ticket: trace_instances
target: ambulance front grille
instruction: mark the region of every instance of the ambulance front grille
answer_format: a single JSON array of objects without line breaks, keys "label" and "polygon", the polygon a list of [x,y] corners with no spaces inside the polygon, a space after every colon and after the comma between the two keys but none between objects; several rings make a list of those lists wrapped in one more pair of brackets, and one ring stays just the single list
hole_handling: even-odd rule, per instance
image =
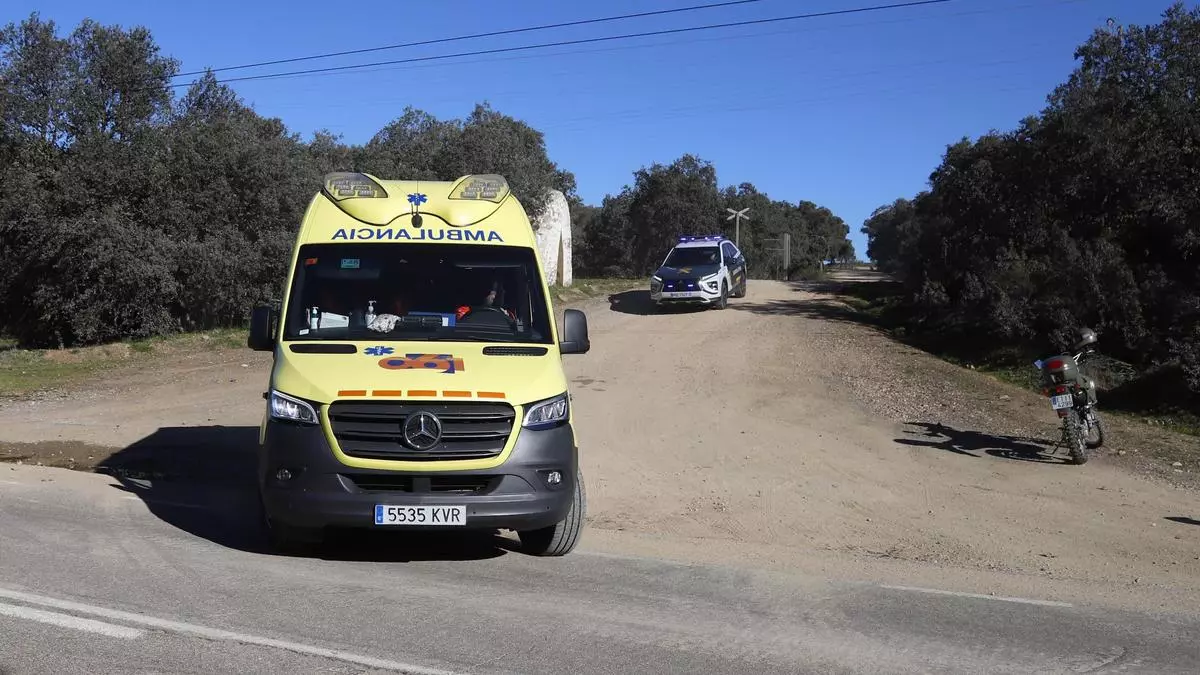
[{"label": "ambulance front grille", "polygon": [[[385,401],[339,401],[331,404],[328,414],[333,434],[344,455],[357,458],[414,461],[459,460],[490,458],[501,454],[513,429],[516,413],[510,404],[488,402],[420,403]],[[410,416],[420,412],[433,413],[441,423],[441,438],[431,449],[417,450],[404,440],[404,427]]]}]

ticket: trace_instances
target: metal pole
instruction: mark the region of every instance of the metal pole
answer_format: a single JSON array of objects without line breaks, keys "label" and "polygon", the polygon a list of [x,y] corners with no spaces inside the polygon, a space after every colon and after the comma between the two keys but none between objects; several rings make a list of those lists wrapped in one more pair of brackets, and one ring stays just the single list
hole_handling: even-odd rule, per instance
[{"label": "metal pole", "polygon": [[790,269],[790,264],[791,238],[790,233],[786,232],[783,235],[784,271],[786,275]]}]

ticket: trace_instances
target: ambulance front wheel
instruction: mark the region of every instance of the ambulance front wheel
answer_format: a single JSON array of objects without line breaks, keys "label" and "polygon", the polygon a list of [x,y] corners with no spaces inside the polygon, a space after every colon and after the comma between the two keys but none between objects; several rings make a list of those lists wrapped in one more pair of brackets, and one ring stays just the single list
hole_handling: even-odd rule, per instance
[{"label": "ambulance front wheel", "polygon": [[285,555],[302,555],[310,552],[324,542],[324,533],[322,528],[301,527],[282,522],[271,518],[267,510],[260,490],[260,525],[265,536],[269,552]]},{"label": "ambulance front wheel", "polygon": [[576,547],[583,529],[586,511],[586,493],[581,472],[577,472],[571,503],[565,518],[553,526],[532,530],[518,531],[523,551],[532,555],[541,556],[563,556],[569,553]]}]

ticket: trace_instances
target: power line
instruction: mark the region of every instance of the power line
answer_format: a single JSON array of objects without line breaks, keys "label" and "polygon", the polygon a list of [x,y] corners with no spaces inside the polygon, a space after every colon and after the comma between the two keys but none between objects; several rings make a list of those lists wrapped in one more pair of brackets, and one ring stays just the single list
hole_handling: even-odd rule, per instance
[{"label": "power line", "polygon": [[[1051,46],[1053,42],[1044,41],[1033,43],[1019,43],[1011,45],[1012,51],[1028,55],[1021,58],[980,61],[966,61],[961,57],[901,63],[868,70],[853,70],[849,69],[833,70],[789,71],[793,77],[819,74],[826,76],[816,80],[803,80],[804,86],[822,85],[829,81],[835,87],[864,80],[868,77],[899,71],[912,74],[923,68],[952,64],[974,68],[984,68],[1025,63],[1043,59],[1045,54],[1038,53],[1028,56],[1030,49]],[[616,119],[632,113],[641,113],[645,111],[660,111],[666,114],[679,110],[710,109],[719,101],[705,101],[700,105],[674,109],[656,105],[620,110],[607,111],[599,114],[558,120],[550,128],[556,128],[560,125],[602,119]],[[409,98],[342,101],[326,100],[315,103],[311,102],[272,107],[276,109],[300,108],[324,110],[334,108],[403,103]],[[526,98],[539,92],[540,89],[488,91],[485,98],[521,97]],[[687,80],[672,80],[669,86],[659,87],[655,90],[660,93],[681,89],[680,85],[711,81],[711,75]],[[562,75],[569,75],[578,72],[568,68],[560,71],[544,73],[547,78]],[[790,98],[787,94],[754,99],[758,102]],[[450,102],[458,99],[451,97],[434,99],[429,102]],[[837,61],[840,54],[828,54],[831,60]],[[416,67],[437,67],[437,64]]]},{"label": "power line", "polygon": [[[793,27],[779,30],[707,37],[696,37],[670,41],[575,50],[512,56],[504,58],[487,58],[441,63],[433,63],[409,66],[402,64],[398,66],[387,65],[379,66],[364,63],[358,71],[339,73],[351,75],[439,68],[446,68],[511,61],[535,60],[568,56],[598,54],[637,50],[658,49],[664,47],[711,42],[756,39],[794,33]],[[993,6],[981,9],[947,13],[939,16],[912,17],[838,25],[813,29],[812,33],[824,30],[899,24],[928,19],[938,19],[998,13],[1011,13],[1018,10],[1040,8],[1047,4],[1063,5],[1087,2],[1092,0],[1038,0],[1024,4],[1009,6]],[[297,76],[284,73],[275,75],[272,79],[282,80]],[[833,60],[837,60],[837,55],[832,55]]]},{"label": "power line", "polygon": [[[933,93],[945,91],[943,82],[928,85],[895,87],[886,89],[866,89],[825,96],[779,100],[763,104],[751,104],[728,107],[708,106],[677,110],[666,114],[656,111],[630,111],[617,116],[598,116],[593,119],[604,119],[604,129],[610,130],[625,126],[636,125],[647,120],[658,120],[664,124],[716,114],[739,114],[794,108],[799,105],[839,102],[868,96],[874,104],[882,100],[893,100],[901,96],[917,93]],[[571,122],[543,125],[538,125],[537,129],[544,134],[583,131],[595,135],[596,125],[587,123],[595,120],[577,119]],[[993,93],[1010,93],[1032,91],[1043,91],[1042,87],[1025,83],[1028,78],[1021,78],[1022,83],[989,90]],[[973,78],[972,83],[986,82],[1004,79],[1002,75]]]},{"label": "power line", "polygon": [[[560,28],[611,22],[620,20],[681,13],[761,2],[764,0],[731,0],[724,2],[670,9],[652,11],[534,26],[475,34],[366,48],[238,65],[209,69],[213,72],[220,72],[320,59],[437,44]],[[173,78],[201,75],[208,71],[203,70],[176,74]]]},{"label": "power line", "polygon": [[[524,51],[554,47],[594,43],[735,27],[776,23],[841,15],[845,15],[947,3],[956,0],[915,0],[908,2],[855,8],[734,22],[597,37],[474,51],[351,65],[275,73],[224,79],[219,83],[265,80],[283,77],[308,75],[351,70],[370,67],[432,61],[445,59]],[[174,87],[191,86],[190,82],[168,85]]]},{"label": "power line", "polygon": [[[880,92],[924,91],[913,88],[917,83],[905,84],[897,89],[879,89],[871,88],[840,92],[836,87],[845,84],[868,84],[859,78],[865,75],[878,75],[893,71],[912,72],[916,67],[942,64],[950,62],[982,69],[993,66],[1012,65],[1040,60],[1040,56],[1030,58],[1008,59],[974,63],[945,60],[903,65],[869,71],[847,72],[821,81],[835,80],[837,84],[832,87],[821,87],[829,95],[814,99],[798,99],[792,94],[782,94],[757,98],[751,103],[744,103],[731,106],[722,105],[717,98],[696,102],[686,106],[666,107],[659,105],[604,111],[596,114],[556,120],[550,124],[537,126],[540,131],[555,130],[604,119],[606,126],[622,121],[636,121],[647,117],[673,119],[692,112],[741,112],[770,109],[810,101],[831,101],[846,97],[855,97]],[[989,75],[973,73],[970,78],[972,83],[1005,78],[1012,73],[1001,73]],[[935,82],[930,85],[936,90],[941,89],[946,82]],[[928,80],[921,76],[917,82]]]}]

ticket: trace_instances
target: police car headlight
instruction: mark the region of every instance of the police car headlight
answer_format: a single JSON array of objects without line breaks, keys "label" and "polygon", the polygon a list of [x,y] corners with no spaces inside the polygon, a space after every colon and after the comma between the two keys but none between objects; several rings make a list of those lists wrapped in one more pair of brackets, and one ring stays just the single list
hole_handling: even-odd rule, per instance
[{"label": "police car headlight", "polygon": [[702,284],[706,287],[707,290],[715,292],[718,288],[718,275],[714,274],[701,280]]},{"label": "police car headlight", "polygon": [[318,424],[318,417],[313,407],[306,402],[273,390],[270,392],[268,406],[270,417],[274,419],[305,424]]},{"label": "police car headlight", "polygon": [[533,430],[546,429],[552,428],[565,423],[569,415],[569,406],[568,395],[564,393],[553,398],[531,404],[527,407],[523,422],[523,427]]}]

